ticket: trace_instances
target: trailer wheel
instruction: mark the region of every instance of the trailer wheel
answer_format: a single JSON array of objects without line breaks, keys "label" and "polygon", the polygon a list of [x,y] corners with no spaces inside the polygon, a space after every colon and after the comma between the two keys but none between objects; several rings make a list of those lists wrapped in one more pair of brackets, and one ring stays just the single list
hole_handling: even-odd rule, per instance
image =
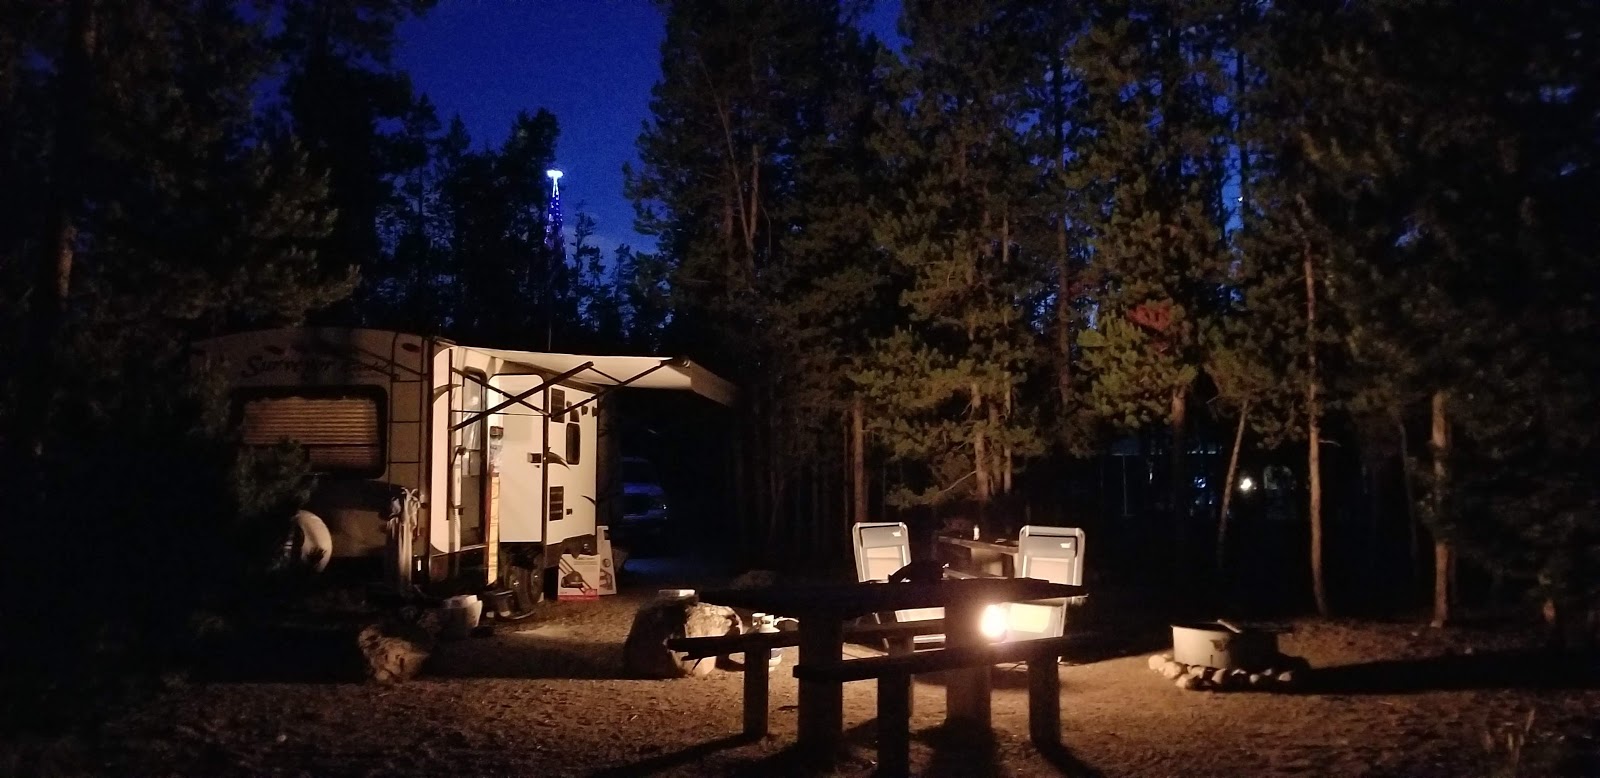
[{"label": "trailer wheel", "polygon": [[536,547],[507,547],[502,550],[501,559],[502,578],[504,587],[512,592],[516,610],[520,614],[525,615],[531,611],[535,604],[543,600],[542,569],[543,556]]}]

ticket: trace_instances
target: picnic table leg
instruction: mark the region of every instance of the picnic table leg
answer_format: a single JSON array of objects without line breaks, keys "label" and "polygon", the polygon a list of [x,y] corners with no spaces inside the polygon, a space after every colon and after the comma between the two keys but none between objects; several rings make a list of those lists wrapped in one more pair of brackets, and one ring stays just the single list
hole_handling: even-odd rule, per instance
[{"label": "picnic table leg", "polygon": [[[801,680],[799,684],[799,745],[832,754],[842,742],[842,683],[837,681]],[[843,627],[842,620],[812,616],[801,619],[798,663],[803,666],[820,666],[840,663],[843,646]]]},{"label": "picnic table leg", "polygon": [[743,714],[745,735],[750,738],[762,738],[768,734],[769,686],[769,661],[773,649],[769,648],[747,649],[744,654],[744,707]]},{"label": "picnic table leg", "polygon": [[[989,733],[991,724],[990,685],[990,666],[947,671],[947,723],[960,723],[965,727],[975,727],[978,732]],[[981,617],[985,604],[980,601],[963,601],[946,606],[946,644],[951,647],[981,647],[986,642],[981,633]]]},{"label": "picnic table leg", "polygon": [[[902,636],[888,639],[887,644],[889,655],[908,655],[915,652],[915,638],[910,636]],[[913,711],[912,704],[912,698],[908,692],[906,700],[906,711],[908,718]]]},{"label": "picnic table leg", "polygon": [[878,701],[877,712],[879,775],[885,778],[909,775],[909,720],[911,713],[911,676],[904,673],[891,673],[878,678]]},{"label": "picnic table leg", "polygon": [[1029,727],[1030,737],[1035,746],[1042,748],[1060,745],[1060,670],[1057,656],[1044,659],[1030,660],[1028,664],[1029,692]]}]

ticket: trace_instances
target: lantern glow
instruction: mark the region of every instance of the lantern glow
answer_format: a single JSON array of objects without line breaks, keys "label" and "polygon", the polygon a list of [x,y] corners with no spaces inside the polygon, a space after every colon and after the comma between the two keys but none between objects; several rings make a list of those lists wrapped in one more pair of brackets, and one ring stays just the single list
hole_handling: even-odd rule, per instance
[{"label": "lantern glow", "polygon": [[1008,611],[1004,605],[992,604],[985,607],[980,624],[980,631],[985,638],[992,641],[997,641],[1005,637],[1008,630]]}]

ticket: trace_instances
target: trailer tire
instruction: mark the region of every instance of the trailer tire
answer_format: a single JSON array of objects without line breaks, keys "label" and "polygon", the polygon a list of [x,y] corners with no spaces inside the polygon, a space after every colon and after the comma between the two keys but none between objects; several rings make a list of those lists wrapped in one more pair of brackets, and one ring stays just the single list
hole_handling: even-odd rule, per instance
[{"label": "trailer tire", "polygon": [[538,603],[543,600],[542,571],[543,560],[542,547],[534,545],[503,548],[501,556],[502,586],[512,592],[516,610],[520,614],[527,614]]}]

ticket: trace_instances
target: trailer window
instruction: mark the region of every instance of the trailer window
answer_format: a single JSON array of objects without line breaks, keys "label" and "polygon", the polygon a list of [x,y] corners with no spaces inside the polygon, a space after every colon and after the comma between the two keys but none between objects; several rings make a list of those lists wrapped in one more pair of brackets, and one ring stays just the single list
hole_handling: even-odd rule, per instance
[{"label": "trailer window", "polygon": [[569,465],[576,465],[581,463],[582,454],[581,449],[581,424],[574,422],[570,422],[565,425],[566,433],[566,460]]},{"label": "trailer window", "polygon": [[552,389],[550,392],[550,413],[551,419],[555,422],[563,422],[567,406],[566,395],[564,391],[560,389]]},{"label": "trailer window", "polygon": [[311,467],[320,472],[348,474],[369,477],[381,475],[384,470],[381,399],[372,393],[341,395],[302,395],[264,396],[244,399],[242,403],[242,438],[246,445],[268,446],[288,441],[303,447],[307,453]]}]

